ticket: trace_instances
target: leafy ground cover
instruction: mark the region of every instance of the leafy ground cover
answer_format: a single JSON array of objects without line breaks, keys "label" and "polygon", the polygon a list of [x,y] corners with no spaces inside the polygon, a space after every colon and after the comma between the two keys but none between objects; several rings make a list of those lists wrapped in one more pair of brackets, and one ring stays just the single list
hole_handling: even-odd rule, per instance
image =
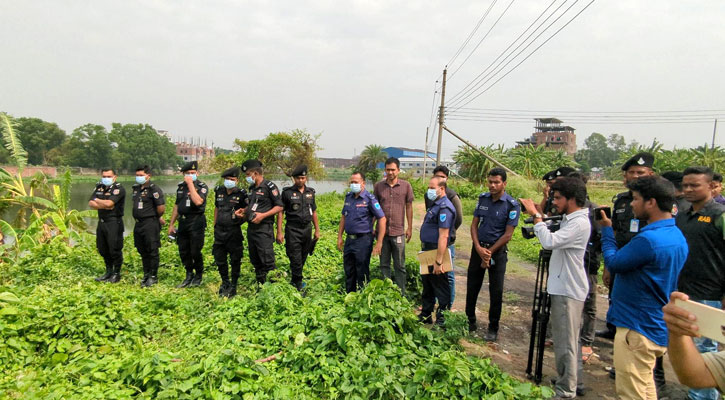
[{"label": "leafy ground cover", "polygon": [[[414,398],[440,399],[456,398],[533,399],[551,397],[551,390],[512,378],[487,359],[466,356],[458,342],[465,331],[465,316],[450,314],[448,330],[431,330],[417,323],[413,306],[420,293],[419,275],[413,273],[408,284],[409,299],[402,297],[390,281],[373,280],[361,293],[344,294],[341,255],[335,248],[335,233],[342,197],[332,194],[318,197],[323,237],[306,267],[307,295],[301,296],[287,282],[288,265],[282,246],[276,246],[279,269],[271,275],[278,282],[256,286],[252,267],[244,260],[238,297],[221,300],[216,294],[219,282],[211,254],[211,229],[206,233],[205,263],[209,268],[201,289],[174,289],[183,276],[174,243],[164,241],[161,251],[161,283],[150,289],[140,289],[141,264],[129,236],[125,241],[123,281],[116,285],[94,283],[92,278],[101,273],[102,262],[95,250],[93,237],[84,234],[73,248],[58,240],[43,244],[14,263],[0,264],[0,398],[88,399],[161,398],[257,399]],[[408,260],[409,272],[416,269],[414,260]]]}]

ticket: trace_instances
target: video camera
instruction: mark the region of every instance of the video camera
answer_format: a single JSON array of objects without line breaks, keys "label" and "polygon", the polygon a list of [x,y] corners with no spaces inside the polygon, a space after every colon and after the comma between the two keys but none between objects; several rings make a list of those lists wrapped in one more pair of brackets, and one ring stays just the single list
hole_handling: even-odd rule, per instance
[{"label": "video camera", "polygon": [[[560,227],[560,223],[563,217],[562,215],[556,215],[552,216],[548,216],[543,218],[543,222],[548,222],[547,227],[550,232],[556,232]],[[521,226],[522,236],[526,239],[531,239],[535,238],[535,235],[533,226]],[[533,224],[533,217],[530,217],[526,219],[524,221],[525,224]]]}]

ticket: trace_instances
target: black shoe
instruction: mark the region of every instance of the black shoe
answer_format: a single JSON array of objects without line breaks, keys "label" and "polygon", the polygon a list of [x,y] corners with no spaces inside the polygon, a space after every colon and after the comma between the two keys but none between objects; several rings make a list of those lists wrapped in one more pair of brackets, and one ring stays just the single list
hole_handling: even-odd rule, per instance
[{"label": "black shoe", "polygon": [[94,280],[98,282],[105,282],[111,277],[112,273],[112,268],[107,266],[104,274],[100,276],[95,278]]},{"label": "black shoe", "polygon": [[231,298],[236,296],[237,292],[237,285],[235,284],[230,284],[226,294],[227,297]]},{"label": "black shoe", "polygon": [[498,336],[498,335],[497,331],[494,331],[490,330],[485,334],[484,339],[485,341],[490,342],[494,342],[497,340]]},{"label": "black shoe", "polygon": [[218,291],[218,295],[221,297],[227,297],[227,293],[230,285],[228,282],[223,280],[220,286]]},{"label": "black shoe", "polygon": [[429,316],[424,316],[421,314],[422,315],[418,315],[418,321],[424,324],[432,324],[433,322],[432,316],[428,315]]},{"label": "black shoe", "polygon": [[191,287],[197,287],[201,285],[202,281],[202,275],[200,274],[196,274],[191,281],[189,285]]},{"label": "black shoe", "polygon": [[151,275],[146,281],[146,287],[150,287],[158,283],[158,279],[157,276],[153,275]]},{"label": "black shoe", "polygon": [[471,332],[475,332],[478,328],[476,322],[470,322],[469,320],[468,327],[468,331]]},{"label": "black shoe", "polygon": [[175,287],[178,288],[185,288],[189,286],[192,281],[193,277],[194,277],[193,273],[189,272],[186,272],[186,277],[180,284]]},{"label": "black shoe", "polygon": [[585,396],[586,392],[586,389],[584,388],[577,388],[576,391],[576,396],[582,397],[580,396]]},{"label": "black shoe", "polygon": [[612,368],[608,370],[608,374],[609,378],[617,380],[616,379],[616,372],[614,367],[610,367]]},{"label": "black shoe", "polygon": [[107,282],[112,283],[118,283],[120,280],[120,273],[117,273],[115,272],[108,278]]},{"label": "black shoe", "polygon": [[605,330],[599,330],[595,331],[595,336],[601,338],[612,340],[613,340],[615,335],[615,331],[612,331],[608,329],[603,329]]},{"label": "black shoe", "polygon": [[142,288],[150,286],[148,284],[148,282],[149,276],[145,274],[144,275],[140,285]]}]

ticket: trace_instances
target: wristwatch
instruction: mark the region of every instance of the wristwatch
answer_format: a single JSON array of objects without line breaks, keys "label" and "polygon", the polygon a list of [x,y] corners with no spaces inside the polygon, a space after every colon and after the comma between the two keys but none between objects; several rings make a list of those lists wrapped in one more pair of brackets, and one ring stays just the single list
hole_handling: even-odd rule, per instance
[{"label": "wristwatch", "polygon": [[532,217],[535,219],[543,219],[543,217],[541,213],[537,213]]}]

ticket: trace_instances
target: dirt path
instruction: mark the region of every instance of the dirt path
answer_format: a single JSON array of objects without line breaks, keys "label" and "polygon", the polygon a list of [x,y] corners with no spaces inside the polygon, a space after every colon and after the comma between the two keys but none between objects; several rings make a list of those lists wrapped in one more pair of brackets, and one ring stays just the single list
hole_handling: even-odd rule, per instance
[{"label": "dirt path", "polygon": [[[536,265],[520,260],[509,253],[504,292],[504,304],[500,326],[498,342],[485,344],[482,338],[485,333],[488,315],[489,297],[487,277],[483,287],[478,297],[477,308],[478,331],[472,334],[472,339],[462,341],[466,351],[473,356],[490,356],[506,372],[526,381],[526,368],[530,336],[531,312],[534,292],[536,269]],[[593,346],[595,355],[584,366],[586,394],[581,399],[616,399],[614,380],[609,378],[606,367],[613,365],[612,341],[604,339],[596,338]],[[453,310],[463,312],[465,308],[466,284],[466,274],[470,253],[470,243],[469,224],[465,223],[457,230],[456,255],[455,259],[456,293]],[[660,399],[686,399],[686,389],[678,383],[667,356],[665,356],[666,388],[660,395]],[[545,352],[542,384],[548,384],[551,378],[556,377],[553,349],[548,346]],[[604,329],[608,304],[606,295],[600,286],[597,302],[597,329]],[[419,216],[413,226],[419,226],[425,211],[422,203],[416,203],[414,215]]]}]

